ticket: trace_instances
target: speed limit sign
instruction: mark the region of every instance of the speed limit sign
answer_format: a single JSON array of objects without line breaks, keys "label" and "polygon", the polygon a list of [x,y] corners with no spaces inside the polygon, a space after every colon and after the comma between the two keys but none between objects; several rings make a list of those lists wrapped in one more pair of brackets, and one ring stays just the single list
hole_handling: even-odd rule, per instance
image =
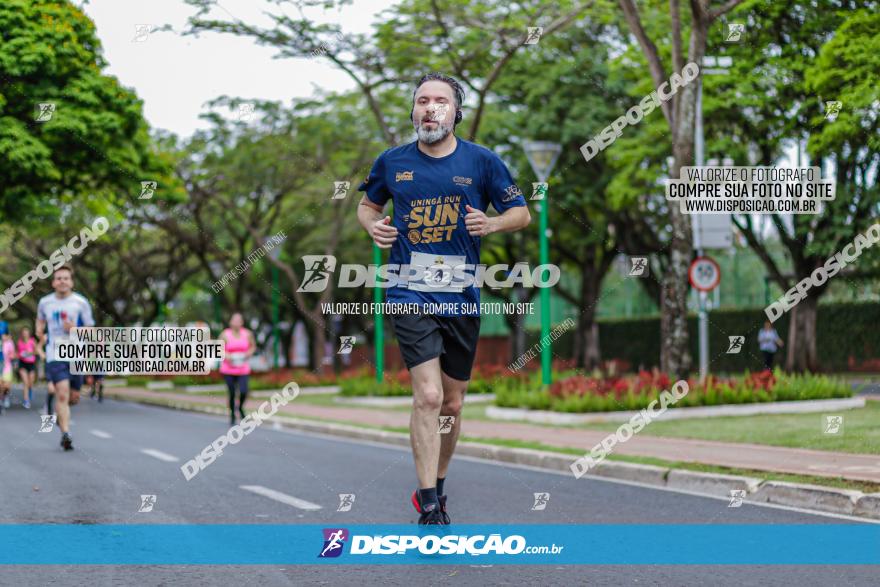
[{"label": "speed limit sign", "polygon": [[690,266],[688,275],[690,283],[694,288],[700,291],[707,292],[711,291],[719,285],[721,276],[720,267],[714,260],[708,257],[699,257],[694,260]]}]

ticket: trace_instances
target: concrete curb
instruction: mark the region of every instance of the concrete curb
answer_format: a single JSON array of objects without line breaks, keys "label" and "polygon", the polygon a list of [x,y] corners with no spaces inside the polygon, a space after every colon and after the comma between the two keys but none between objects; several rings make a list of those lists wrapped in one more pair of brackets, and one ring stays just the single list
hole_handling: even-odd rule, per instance
[{"label": "concrete curb", "polygon": [[[740,416],[763,414],[819,413],[860,408],[865,407],[866,397],[855,397],[842,399],[812,400],[692,407],[671,408],[663,414],[662,420]],[[546,410],[532,410],[524,408],[512,408],[493,406],[487,406],[486,416],[491,419],[503,421],[522,421],[543,424],[572,425],[587,423],[627,422],[640,411],[624,411],[581,413],[564,413]]]},{"label": "concrete curb", "polygon": [[178,389],[184,392],[189,393],[224,391],[226,390],[226,385],[222,383],[218,383],[214,384],[185,385]]},{"label": "concrete curb", "polygon": [[865,495],[861,492],[820,486],[799,484],[777,481],[765,481],[752,496],[751,501],[764,502],[848,515],[854,515],[857,502]]},{"label": "concrete curb", "polygon": [[763,480],[756,478],[707,473],[685,470],[671,470],[667,478],[667,487],[674,489],[711,495],[718,497],[730,497],[731,490],[743,490],[748,494],[755,492]]},{"label": "concrete curb", "polygon": [[[821,512],[869,518],[880,519],[880,493],[866,494],[859,491],[812,485],[762,480],[757,478],[701,472],[632,463],[605,460],[589,470],[583,477],[597,477],[636,483],[719,498],[729,498],[731,490],[746,490],[745,501],[794,507]],[[459,442],[455,454],[503,462],[524,465],[556,471],[571,472],[570,466],[579,456],[531,449],[506,447],[472,442]],[[296,430],[407,447],[411,444],[408,434],[335,423],[275,415],[272,422]],[[110,398],[165,407],[181,410],[226,415],[226,408],[211,406],[191,406],[180,402],[156,401],[119,396],[110,392]]]},{"label": "concrete curb", "polygon": [[595,476],[623,480],[662,487],[667,485],[667,476],[671,473],[671,469],[651,465],[647,465],[632,463],[608,461],[606,460],[597,465],[584,475],[587,476]]},{"label": "concrete curb", "polygon": [[859,516],[868,517],[876,519],[880,519],[880,493],[875,493],[871,494],[864,494],[858,501],[854,511],[854,515]]},{"label": "concrete curb", "polygon": [[[383,407],[408,406],[412,405],[412,395],[408,396],[379,397],[373,396],[338,396],[333,398],[334,403],[345,404]],[[472,394],[468,395],[466,400],[468,404],[491,402],[495,400],[495,394]]]}]

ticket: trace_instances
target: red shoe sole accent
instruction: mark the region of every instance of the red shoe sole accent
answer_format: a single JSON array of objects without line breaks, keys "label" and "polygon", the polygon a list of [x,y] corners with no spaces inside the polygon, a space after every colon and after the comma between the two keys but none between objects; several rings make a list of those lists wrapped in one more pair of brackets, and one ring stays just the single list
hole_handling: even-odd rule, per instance
[{"label": "red shoe sole accent", "polygon": [[414,507],[419,514],[423,513],[419,504],[417,495],[417,491],[418,490],[414,491],[411,497],[411,501]]}]

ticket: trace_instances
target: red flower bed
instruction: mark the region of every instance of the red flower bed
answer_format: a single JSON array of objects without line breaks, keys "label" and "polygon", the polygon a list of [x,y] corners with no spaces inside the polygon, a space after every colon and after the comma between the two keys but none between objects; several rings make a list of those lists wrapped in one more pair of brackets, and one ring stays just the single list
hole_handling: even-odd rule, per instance
[{"label": "red flower bed", "polygon": [[[673,382],[667,373],[655,369],[651,371],[642,370],[638,374],[624,377],[605,376],[601,377],[591,377],[583,375],[576,375],[553,383],[548,392],[551,397],[563,398],[569,396],[577,396],[582,397],[586,395],[603,396],[611,394],[618,398],[630,392],[641,395],[670,389]],[[749,389],[771,391],[776,382],[774,375],[769,370],[750,374],[740,381],[733,378],[721,378],[710,375],[704,384],[699,384],[696,380],[688,379],[689,388],[698,392],[725,387],[734,388],[743,385]]]}]

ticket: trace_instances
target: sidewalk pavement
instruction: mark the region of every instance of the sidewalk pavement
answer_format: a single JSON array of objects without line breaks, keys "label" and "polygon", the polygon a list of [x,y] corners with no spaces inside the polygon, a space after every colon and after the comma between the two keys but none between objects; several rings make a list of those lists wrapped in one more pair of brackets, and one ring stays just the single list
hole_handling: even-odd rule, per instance
[{"label": "sidewalk pavement", "polygon": [[[733,468],[777,472],[824,477],[841,477],[847,479],[880,483],[880,455],[845,453],[749,444],[648,436],[643,433],[615,446],[614,454],[658,458],[666,461],[698,463]],[[607,436],[610,432],[567,428],[552,428],[524,423],[498,422],[463,420],[461,435],[473,438],[501,439],[536,442],[555,447],[582,449],[585,453]],[[353,407],[321,406],[293,402],[281,407],[280,412],[291,416],[308,417],[370,426],[406,428],[410,425],[408,412]],[[165,400],[210,406],[226,406],[226,399],[222,397],[155,391],[127,387],[106,389],[105,394],[123,399],[150,401]],[[251,399],[251,409],[259,405]]]}]

